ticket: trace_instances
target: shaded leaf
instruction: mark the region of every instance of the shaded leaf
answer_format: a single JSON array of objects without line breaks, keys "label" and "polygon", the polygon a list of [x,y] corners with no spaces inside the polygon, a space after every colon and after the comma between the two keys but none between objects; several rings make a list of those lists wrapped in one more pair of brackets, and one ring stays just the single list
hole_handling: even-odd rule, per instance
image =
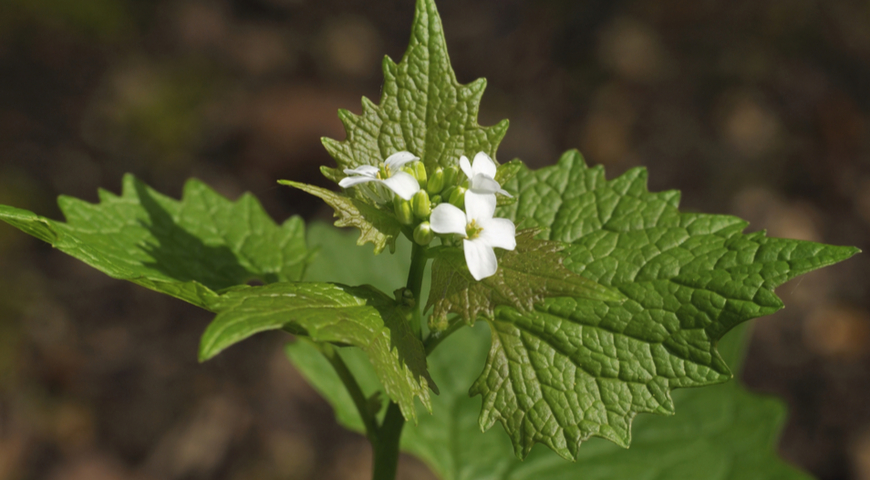
[{"label": "shaded leaf", "polygon": [[395,251],[395,241],[401,230],[401,225],[391,213],[387,213],[365,200],[354,198],[319,187],[287,180],[279,180],[280,184],[294,187],[321,198],[334,209],[334,216],[338,218],[335,222],[335,226],[344,227],[357,227],[361,232],[356,245],[371,243],[375,245],[375,253],[380,253],[389,244],[391,253]]},{"label": "shaded leaf", "polygon": [[259,332],[287,328],[296,333],[305,335],[318,342],[328,342],[359,347],[367,356],[388,396],[399,405],[407,419],[415,418],[414,398],[418,397],[426,408],[431,410],[428,388],[434,384],[428,374],[422,343],[412,333],[408,322],[409,310],[372,287],[350,287],[336,284],[303,282],[299,283],[279,283],[258,287],[244,287],[224,293],[214,305],[218,313],[203,335],[200,346],[199,361],[208,360],[226,348]]},{"label": "shaded leaf", "polygon": [[185,183],[182,201],[177,201],[158,193],[130,175],[126,175],[120,197],[100,189],[100,204],[94,204],[62,195],[58,203],[67,220],[62,222],[45,218],[28,211],[0,205],[0,219],[51,244],[56,248],[92,266],[114,278],[128,280],[151,289],[174,296],[207,309],[218,291],[256,279],[266,283],[301,279],[309,253],[304,242],[304,224],[300,218],[293,217],[280,226],[275,224],[252,195],[246,194],[233,203],[195,179]]},{"label": "shaded leaf", "polygon": [[[384,292],[390,292],[405,286],[410,266],[411,244],[406,238],[400,237],[397,241],[397,247],[394,255],[375,255],[371,248],[361,248],[356,245],[354,231],[338,229],[327,223],[316,221],[306,225],[306,240],[313,253],[304,277],[304,281],[323,282],[333,282],[354,285],[369,284]],[[349,256],[342,253],[354,252]]]}]

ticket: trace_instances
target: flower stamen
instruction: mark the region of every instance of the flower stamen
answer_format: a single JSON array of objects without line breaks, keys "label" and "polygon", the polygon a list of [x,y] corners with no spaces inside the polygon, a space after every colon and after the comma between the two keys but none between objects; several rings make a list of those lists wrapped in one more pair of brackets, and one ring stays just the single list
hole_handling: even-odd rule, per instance
[{"label": "flower stamen", "polygon": [[469,240],[472,240],[478,238],[483,230],[483,228],[479,226],[476,219],[472,219],[466,226],[466,235]]}]

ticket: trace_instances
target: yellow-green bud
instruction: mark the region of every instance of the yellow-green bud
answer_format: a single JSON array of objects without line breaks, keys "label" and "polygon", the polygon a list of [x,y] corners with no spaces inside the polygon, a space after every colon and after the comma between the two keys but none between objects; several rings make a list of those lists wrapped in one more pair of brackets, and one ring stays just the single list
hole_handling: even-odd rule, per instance
[{"label": "yellow-green bud", "polygon": [[414,162],[403,167],[403,170],[411,175],[417,180],[419,185],[421,189],[425,189],[427,186],[427,173],[425,167],[423,163],[418,161],[419,162]]},{"label": "yellow-green bud", "polygon": [[432,205],[436,205],[440,204],[443,200],[441,195],[435,195],[430,198],[430,202]]},{"label": "yellow-green bud", "polygon": [[455,165],[444,169],[444,186],[449,187],[455,185],[459,173],[459,169]]},{"label": "yellow-green bud", "polygon": [[425,246],[429,244],[434,237],[434,233],[432,230],[429,222],[422,222],[414,229],[413,234],[414,241],[420,245]]},{"label": "yellow-green bud", "polygon": [[450,195],[448,202],[461,209],[464,209],[464,197],[467,189],[461,186],[457,186]]},{"label": "yellow-green bud", "polygon": [[395,196],[393,201],[394,205],[394,210],[396,215],[399,222],[405,225],[409,225],[413,223],[414,218],[411,205],[409,201],[403,200],[400,196]]},{"label": "yellow-green bud", "polygon": [[429,179],[427,189],[430,194],[437,194],[441,192],[445,185],[444,180],[444,173],[443,168],[439,167],[438,166]]},{"label": "yellow-green bud", "polygon": [[458,187],[454,186],[450,186],[443,191],[441,195],[442,201],[446,201],[449,202],[449,200],[451,196],[456,189]]},{"label": "yellow-green bud", "polygon": [[431,205],[428,193],[424,190],[420,190],[411,199],[412,212],[419,218],[424,219],[428,218],[431,212]]}]

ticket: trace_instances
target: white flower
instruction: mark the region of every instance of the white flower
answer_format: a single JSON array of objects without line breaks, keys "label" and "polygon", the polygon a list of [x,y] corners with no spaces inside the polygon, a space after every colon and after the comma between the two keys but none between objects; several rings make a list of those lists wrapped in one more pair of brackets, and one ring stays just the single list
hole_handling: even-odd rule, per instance
[{"label": "white flower", "polygon": [[491,158],[486,154],[482,152],[478,152],[474,157],[474,163],[469,163],[468,158],[464,155],[459,158],[459,166],[468,178],[468,190],[465,194],[465,201],[479,202],[485,202],[492,205],[494,211],[496,202],[495,196],[496,192],[509,197],[512,195],[504,190],[495,179],[495,175],[497,168]]},{"label": "white flower", "polygon": [[353,169],[345,169],[343,173],[350,175],[339,182],[339,187],[346,188],[368,182],[376,182],[385,186],[405,200],[410,200],[420,189],[418,181],[411,175],[400,170],[403,165],[420,158],[407,151],[402,151],[390,155],[383,163],[381,168],[370,165],[363,165]]},{"label": "white flower", "polygon": [[466,193],[465,205],[466,212],[448,203],[441,203],[431,213],[430,224],[433,231],[442,234],[458,234],[464,237],[463,246],[467,265],[472,276],[479,281],[495,274],[498,266],[494,248],[514,250],[516,246],[516,230],[513,222],[505,218],[493,218],[495,210],[495,202],[490,202],[479,196],[468,197]]}]

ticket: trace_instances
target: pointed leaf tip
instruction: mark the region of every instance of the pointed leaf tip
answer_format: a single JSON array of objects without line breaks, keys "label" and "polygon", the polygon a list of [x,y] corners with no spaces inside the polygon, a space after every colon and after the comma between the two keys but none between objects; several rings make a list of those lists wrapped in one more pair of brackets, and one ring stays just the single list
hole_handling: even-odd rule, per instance
[{"label": "pointed leaf tip", "polygon": [[601,436],[625,447],[631,439],[631,421],[639,413],[673,414],[674,408],[670,392],[676,388],[709,385],[727,380],[732,374],[714,347],[722,335],[740,323],[778,310],[783,305],[772,289],[793,277],[850,257],[858,249],[767,237],[760,233],[742,234],[746,222],[735,217],[679,212],[676,191],[649,193],[645,169],[634,169],[612,180],[606,180],[602,167],[587,167],[579,151],[566,152],[556,166],[533,171],[524,168],[504,187],[518,196],[516,204],[501,207],[496,215],[539,227],[547,240],[566,243],[564,266],[590,280],[618,290],[628,298],[620,303],[572,297],[546,298],[529,310],[499,306],[491,320],[492,344],[486,366],[471,391],[484,397],[479,423],[484,428],[501,421],[520,456],[526,455],[535,443],[543,443],[567,458],[577,459],[580,444],[592,436]]}]

